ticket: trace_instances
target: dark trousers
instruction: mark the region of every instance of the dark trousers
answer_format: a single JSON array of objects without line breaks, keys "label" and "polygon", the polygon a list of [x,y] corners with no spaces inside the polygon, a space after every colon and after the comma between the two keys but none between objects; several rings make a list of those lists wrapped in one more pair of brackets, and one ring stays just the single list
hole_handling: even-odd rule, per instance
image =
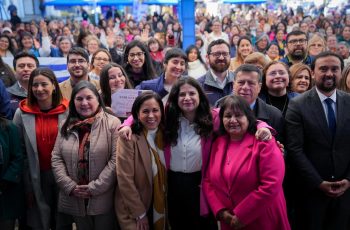
[{"label": "dark trousers", "polygon": [[178,172],[168,171],[168,212],[169,222],[172,230],[198,230],[196,229],[205,230],[213,230],[217,229],[217,223],[213,216],[207,217],[200,217],[200,189],[199,187],[201,183],[201,172],[189,173],[184,173]]},{"label": "dark trousers", "polygon": [[[299,198],[296,203],[295,215],[296,219],[296,230],[349,230],[350,216],[350,205],[347,201],[350,199],[343,199],[347,197],[333,198],[327,196],[322,192],[317,190],[313,192],[309,195],[307,197]],[[350,191],[348,191],[342,196],[350,196]]]}]

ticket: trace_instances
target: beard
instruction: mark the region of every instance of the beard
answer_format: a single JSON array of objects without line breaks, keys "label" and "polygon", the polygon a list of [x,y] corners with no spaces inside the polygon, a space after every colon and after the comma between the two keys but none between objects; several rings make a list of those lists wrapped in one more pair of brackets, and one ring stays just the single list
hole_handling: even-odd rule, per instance
[{"label": "beard", "polygon": [[306,51],[303,49],[301,50],[295,50],[291,53],[290,54],[291,58],[294,60],[302,60],[304,59],[306,55]]},{"label": "beard", "polygon": [[214,70],[216,72],[222,73],[223,72],[227,71],[230,65],[230,62],[225,59],[221,61],[217,60],[213,62],[209,62],[210,68]]},{"label": "beard", "polygon": [[[325,92],[331,92],[335,89],[337,85],[336,78],[334,77],[328,77],[324,76],[323,78],[316,82],[316,84],[317,88],[322,91]],[[330,85],[325,82],[329,80],[332,80],[332,84],[330,84]]]}]

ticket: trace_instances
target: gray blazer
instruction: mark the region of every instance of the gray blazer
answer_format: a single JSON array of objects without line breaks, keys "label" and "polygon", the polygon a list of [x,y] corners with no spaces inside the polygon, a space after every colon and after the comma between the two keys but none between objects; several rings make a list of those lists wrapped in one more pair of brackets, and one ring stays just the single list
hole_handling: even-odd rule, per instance
[{"label": "gray blazer", "polygon": [[[40,171],[36,138],[36,134],[35,115],[27,113],[24,113],[21,109],[17,109],[13,121],[19,128],[20,136],[22,140],[22,144],[24,144],[25,156],[24,176],[25,190],[26,193],[33,192],[35,197],[36,201],[33,208],[27,210],[27,219],[28,225],[34,228],[45,229],[50,229],[50,207],[46,204],[41,188],[40,175]],[[59,129],[60,129],[62,122],[67,116],[68,112],[66,112],[58,115]]]}]

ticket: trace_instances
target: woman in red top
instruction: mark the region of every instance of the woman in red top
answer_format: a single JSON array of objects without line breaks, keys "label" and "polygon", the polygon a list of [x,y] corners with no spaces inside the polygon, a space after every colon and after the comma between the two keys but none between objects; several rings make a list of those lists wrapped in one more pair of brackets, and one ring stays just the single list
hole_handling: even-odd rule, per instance
[{"label": "woman in red top", "polygon": [[24,170],[24,176],[25,190],[27,201],[27,225],[35,229],[55,229],[56,225],[58,190],[51,168],[51,153],[53,149],[59,129],[61,121],[66,117],[66,111],[68,107],[68,101],[63,99],[55,74],[48,68],[37,68],[31,74],[29,79],[28,94],[28,98],[20,102],[20,105],[14,117],[14,122],[19,128],[25,148],[26,162]]},{"label": "woman in red top", "polygon": [[148,48],[150,52],[151,58],[155,61],[161,63],[163,62],[164,58],[163,49],[160,43],[157,39],[154,38],[150,38],[148,42]]}]

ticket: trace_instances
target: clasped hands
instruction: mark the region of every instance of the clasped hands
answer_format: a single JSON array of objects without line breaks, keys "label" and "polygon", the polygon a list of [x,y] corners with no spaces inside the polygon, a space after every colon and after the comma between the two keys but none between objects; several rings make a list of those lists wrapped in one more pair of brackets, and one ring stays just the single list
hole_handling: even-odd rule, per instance
[{"label": "clasped hands", "polygon": [[228,210],[224,209],[225,210],[221,210],[218,215],[220,220],[222,221],[231,227],[232,229],[237,230],[238,230],[244,227],[244,226],[239,220],[237,216],[230,213]]},{"label": "clasped hands", "polygon": [[72,195],[77,197],[87,199],[85,198],[90,198],[91,196],[91,192],[89,190],[88,185],[78,185],[71,191]]},{"label": "clasped hands", "polygon": [[342,180],[333,182],[325,181],[323,181],[319,186],[319,187],[327,196],[334,197],[338,197],[344,194],[346,190],[350,187],[350,183],[349,180],[345,179]]}]

